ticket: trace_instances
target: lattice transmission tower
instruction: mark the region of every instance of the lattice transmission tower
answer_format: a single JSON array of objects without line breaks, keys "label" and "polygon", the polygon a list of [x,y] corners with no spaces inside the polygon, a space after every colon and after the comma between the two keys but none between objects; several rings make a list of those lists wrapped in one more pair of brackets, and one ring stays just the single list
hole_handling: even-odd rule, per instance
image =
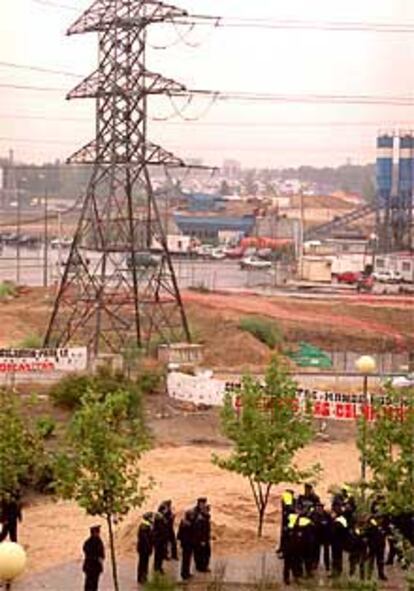
[{"label": "lattice transmission tower", "polygon": [[[189,329],[150,178],[149,167],[154,165],[183,166],[183,162],[147,140],[147,101],[152,95],[177,94],[186,91],[182,85],[146,69],[145,58],[147,29],[149,25],[187,17],[187,11],[153,0],[96,0],[70,28],[68,34],[95,32],[99,34],[99,68],[69,93],[68,98],[94,98],[96,102],[96,138],[68,159],[70,163],[92,164],[93,168],[71,249],[65,267],[45,338],[45,345],[87,344],[93,354],[103,350],[118,351],[132,342],[144,348],[156,340],[167,342],[178,339],[190,340]],[[157,257],[148,254],[155,241],[161,246],[161,255]]]}]

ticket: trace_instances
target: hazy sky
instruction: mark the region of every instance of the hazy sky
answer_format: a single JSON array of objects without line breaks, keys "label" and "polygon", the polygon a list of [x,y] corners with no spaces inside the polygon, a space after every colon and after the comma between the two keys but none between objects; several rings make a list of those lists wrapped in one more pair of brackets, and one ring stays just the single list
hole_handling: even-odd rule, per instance
[{"label": "hazy sky", "polygon": [[[289,94],[368,94],[414,96],[414,42],[411,34],[382,34],[367,32],[231,29],[210,29],[203,27],[191,32],[187,40],[192,44],[203,43],[195,48],[176,43],[177,34],[174,28],[151,28],[150,40],[153,45],[173,45],[167,50],[149,50],[148,67],[197,88]],[[183,157],[199,157],[216,166],[225,158],[237,158],[247,165],[270,166],[341,164],[348,159],[355,163],[371,162],[375,156],[375,136],[378,128],[408,127],[414,112],[412,107],[281,104],[217,103],[207,110],[209,102],[201,98],[187,108],[186,117],[205,115],[199,123],[184,122],[176,117],[167,122],[151,122],[150,137]],[[0,88],[0,155],[6,154],[9,147],[14,147],[17,158],[40,162],[54,158],[64,158],[94,136],[94,106],[92,100],[65,101],[64,94],[77,83],[77,78],[13,69],[0,65],[0,84],[9,83],[63,88],[57,92],[42,92]],[[86,0],[50,0],[68,6],[74,6],[74,10],[42,5],[32,0],[1,0],[0,41],[0,61],[48,67],[86,75],[96,67],[96,35],[89,34],[66,37],[65,30],[90,3]],[[414,4],[411,0],[257,0],[181,0],[176,3],[191,12],[260,18],[338,21],[361,21],[414,24]],[[162,117],[172,115],[174,111],[167,99],[152,103],[151,114]],[[329,126],[332,121],[342,125]],[[35,120],[32,116],[48,118]],[[359,122],[373,125],[354,125]]]}]

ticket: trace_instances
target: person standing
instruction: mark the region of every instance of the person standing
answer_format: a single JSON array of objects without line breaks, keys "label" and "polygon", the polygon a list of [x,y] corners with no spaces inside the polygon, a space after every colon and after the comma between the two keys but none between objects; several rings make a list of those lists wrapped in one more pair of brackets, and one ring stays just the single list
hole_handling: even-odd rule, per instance
[{"label": "person standing", "polygon": [[290,489],[286,489],[281,496],[281,511],[282,515],[280,531],[280,536],[279,547],[276,551],[280,558],[283,558],[283,549],[285,544],[285,540],[288,532],[288,525],[289,515],[295,512],[295,500],[294,491]]},{"label": "person standing", "polygon": [[167,500],[162,502],[158,509],[158,512],[162,513],[166,521],[167,527],[167,535],[166,556],[166,560],[169,560],[170,556],[170,549],[171,551],[171,558],[174,560],[178,560],[177,546],[176,537],[174,529],[175,515],[173,511],[172,504],[172,500]]},{"label": "person standing", "polygon": [[304,486],[304,493],[298,496],[297,503],[297,509],[300,514],[309,516],[315,509],[317,504],[320,503],[320,498],[315,492],[312,484],[306,483]]},{"label": "person standing", "polygon": [[180,542],[182,550],[181,569],[181,577],[183,580],[187,580],[192,577],[191,570],[191,561],[194,549],[194,521],[196,516],[193,510],[187,510],[179,525],[177,538]]},{"label": "person standing", "polygon": [[193,526],[194,536],[194,560],[197,572],[210,572],[209,566],[211,555],[211,525],[210,506],[206,505],[195,517]]},{"label": "person standing", "polygon": [[153,532],[154,558],[154,572],[164,574],[163,566],[163,562],[165,559],[167,554],[168,538],[168,524],[166,519],[164,513],[158,512],[154,515]]},{"label": "person standing", "polygon": [[332,522],[331,548],[332,554],[332,578],[338,577],[343,573],[343,555],[348,539],[348,524],[346,518],[340,513],[333,511],[332,514],[333,521]]},{"label": "person standing", "polygon": [[384,570],[386,539],[388,529],[384,518],[379,515],[374,515],[369,518],[367,526],[368,552],[368,575],[370,579],[373,572],[375,561],[377,566],[378,574],[379,579],[383,581],[387,580]]},{"label": "person standing", "polygon": [[297,514],[292,512],[288,516],[285,537],[284,535],[283,558],[284,562],[283,571],[283,580],[286,585],[289,585],[291,581],[291,574],[296,581],[303,575],[302,562],[302,558],[300,554],[300,540],[299,523],[298,525],[299,517]]},{"label": "person standing", "polygon": [[9,536],[11,542],[17,543],[18,523],[22,521],[22,515],[21,506],[17,495],[16,495],[8,499],[3,499],[1,503],[1,510],[0,519],[2,523],[2,530],[0,534],[0,542],[4,541]]},{"label": "person standing", "polygon": [[318,503],[314,512],[312,512],[311,519],[314,524],[315,539],[314,552],[314,567],[318,569],[321,557],[321,553],[323,553],[323,561],[326,572],[330,570],[330,553],[331,535],[332,519],[330,513],[324,509],[323,503]]},{"label": "person standing", "polygon": [[105,552],[103,543],[100,536],[100,526],[97,525],[90,528],[90,537],[85,542],[83,546],[84,560],[83,567],[83,571],[85,574],[85,580],[84,591],[98,591],[99,578],[103,570],[103,565],[105,557]]},{"label": "person standing", "polygon": [[139,556],[137,574],[137,581],[141,584],[145,584],[148,578],[149,564],[150,557],[153,551],[153,533],[152,531],[154,514],[149,512],[143,515],[143,518],[138,529],[137,550]]}]

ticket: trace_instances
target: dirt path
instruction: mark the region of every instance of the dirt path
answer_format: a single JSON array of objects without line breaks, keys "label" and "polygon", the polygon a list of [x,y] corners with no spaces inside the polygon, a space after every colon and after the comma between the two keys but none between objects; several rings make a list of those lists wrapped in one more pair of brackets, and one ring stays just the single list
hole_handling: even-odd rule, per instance
[{"label": "dirt path", "polygon": [[[405,342],[405,336],[398,331],[384,324],[378,322],[361,320],[348,315],[328,313],[322,309],[315,308],[312,312],[304,312],[299,301],[293,313],[290,304],[289,309],[280,303],[265,297],[246,295],[241,296],[235,295],[225,295],[216,293],[202,294],[195,292],[185,292],[183,296],[185,303],[197,303],[212,309],[216,309],[231,314],[258,314],[281,320],[289,321],[298,323],[317,324],[323,323],[324,327],[347,329],[358,332],[369,332],[394,339],[401,347]],[[406,327],[409,331],[414,327]],[[341,305],[338,301],[339,310]]]}]

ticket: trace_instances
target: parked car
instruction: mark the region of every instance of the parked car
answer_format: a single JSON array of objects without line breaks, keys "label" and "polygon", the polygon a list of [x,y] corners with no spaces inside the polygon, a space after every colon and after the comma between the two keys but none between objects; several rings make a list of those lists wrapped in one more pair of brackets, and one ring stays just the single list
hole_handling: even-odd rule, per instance
[{"label": "parked car", "polygon": [[403,376],[399,376],[395,377],[391,380],[391,385],[396,388],[410,388],[414,387],[414,373],[410,373]]},{"label": "parked car", "polygon": [[240,262],[240,268],[244,270],[247,269],[251,269],[264,270],[272,268],[272,264],[270,261],[264,260],[254,256],[250,256],[248,257],[244,257]]},{"label": "parked car", "polygon": [[373,278],[377,281],[383,283],[399,283],[402,281],[402,277],[400,273],[395,271],[389,270],[385,270],[381,271],[378,271],[373,273]]},{"label": "parked car", "polygon": [[240,259],[243,257],[244,253],[244,248],[240,247],[236,247],[232,248],[229,248],[224,251],[227,258],[232,259]]},{"label": "parked car", "polygon": [[347,284],[349,285],[353,285],[357,283],[361,279],[361,275],[363,275],[359,272],[347,271],[346,272],[340,273],[336,275],[336,281],[339,283]]},{"label": "parked car", "polygon": [[[154,255],[148,252],[135,252],[135,264],[137,268],[144,268],[142,269],[154,268],[158,266],[160,262],[160,257]],[[129,254],[126,261],[128,269],[131,269],[133,265],[132,256]]]},{"label": "parked car", "polygon": [[212,254],[212,253],[214,249],[212,245],[204,244],[203,244],[198,247],[197,247],[196,251],[197,255],[203,258],[211,258]]},{"label": "parked car", "polygon": [[216,248],[211,251],[211,258],[214,260],[222,260],[226,258],[226,256],[225,252],[221,249],[220,248]]},{"label": "parked car", "polygon": [[72,238],[64,238],[58,239],[60,238],[55,238],[50,241],[50,245],[52,249],[57,248],[70,248],[72,244]]}]

